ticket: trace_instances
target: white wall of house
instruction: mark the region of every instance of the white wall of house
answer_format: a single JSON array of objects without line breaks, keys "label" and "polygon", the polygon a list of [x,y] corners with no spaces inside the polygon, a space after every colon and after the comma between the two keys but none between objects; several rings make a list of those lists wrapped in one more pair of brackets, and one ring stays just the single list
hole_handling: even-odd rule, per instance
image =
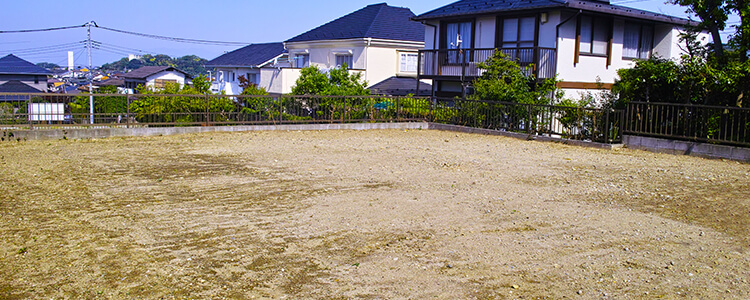
[{"label": "white wall of house", "polygon": [[262,85],[260,80],[261,72],[259,69],[246,67],[218,67],[213,75],[216,79],[216,86],[212,88],[218,92],[223,91],[227,94],[240,94],[242,90],[239,85],[239,77],[243,76],[254,83],[268,90],[268,86]]},{"label": "white wall of house", "polygon": [[261,68],[261,80],[260,85],[266,88],[269,93],[276,94],[286,94],[291,93],[292,88],[295,84],[297,78],[299,78],[301,69],[285,68]]},{"label": "white wall of house", "polygon": [[[310,65],[315,65],[324,71],[337,67],[337,55],[352,55],[352,66],[348,66],[352,72],[359,72],[363,74],[363,79],[367,81],[368,86],[375,84],[398,74],[404,75],[400,68],[400,53],[409,52],[415,53],[420,49],[424,48],[424,42],[381,40],[365,38],[361,39],[331,40],[288,43],[286,46],[293,66],[296,55],[309,55]],[[294,83],[299,75],[293,78],[283,78],[279,84],[283,86],[288,82]],[[294,76],[293,72],[282,72],[280,76]],[[282,88],[286,94],[286,88]]]},{"label": "white wall of house", "polygon": [[159,79],[164,80],[174,80],[182,86],[184,86],[185,82],[185,75],[179,72],[173,71],[164,71],[153,75],[146,78],[146,86],[154,87],[155,80]]}]

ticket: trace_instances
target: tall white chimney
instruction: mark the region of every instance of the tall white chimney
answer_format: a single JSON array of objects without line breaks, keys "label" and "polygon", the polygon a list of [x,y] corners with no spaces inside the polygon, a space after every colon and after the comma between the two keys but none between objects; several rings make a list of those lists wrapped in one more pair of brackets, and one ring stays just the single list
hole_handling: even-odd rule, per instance
[{"label": "tall white chimney", "polygon": [[72,51],[68,51],[68,69],[69,71],[73,71],[74,69],[74,52]]}]

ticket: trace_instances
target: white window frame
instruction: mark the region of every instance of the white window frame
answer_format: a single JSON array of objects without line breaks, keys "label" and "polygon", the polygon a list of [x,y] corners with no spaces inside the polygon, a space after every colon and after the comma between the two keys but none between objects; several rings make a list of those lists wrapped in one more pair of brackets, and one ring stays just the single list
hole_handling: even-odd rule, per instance
[{"label": "white window frame", "polygon": [[418,57],[419,54],[416,52],[399,52],[399,73],[417,73]]},{"label": "white window frame", "polygon": [[[336,62],[335,68],[340,68],[344,66],[342,65],[346,62],[348,69],[353,69],[353,54],[349,53],[336,53],[335,56],[335,64]],[[344,60],[342,61],[339,60]]]},{"label": "white window frame", "polygon": [[[308,53],[303,52],[301,53],[295,53],[294,56],[294,62],[293,64],[294,68],[302,68],[309,67],[310,65],[310,54]],[[301,60],[300,58],[306,58]]]}]

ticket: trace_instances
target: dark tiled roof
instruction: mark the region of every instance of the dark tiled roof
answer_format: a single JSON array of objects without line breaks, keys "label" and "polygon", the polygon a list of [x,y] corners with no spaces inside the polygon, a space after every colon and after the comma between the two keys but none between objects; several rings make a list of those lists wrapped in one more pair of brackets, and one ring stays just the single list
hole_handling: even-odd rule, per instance
[{"label": "dark tiled roof", "polygon": [[122,87],[125,85],[124,80],[125,79],[111,78],[106,80],[105,80],[98,83],[95,85],[102,86],[113,86]]},{"label": "dark tiled roof", "polygon": [[12,80],[0,85],[0,92],[7,93],[38,93],[43,92],[20,81],[16,80]]},{"label": "dark tiled roof", "polygon": [[[378,95],[383,95],[404,96],[410,94],[417,95],[416,91],[417,85],[417,78],[399,77],[394,76],[384,80],[370,87],[371,93]],[[429,84],[422,82],[420,85],[420,91],[418,96],[427,96],[431,95],[432,86]]]},{"label": "dark tiled roof", "polygon": [[165,71],[174,71],[179,72],[184,74],[186,78],[191,78],[190,75],[185,72],[170,66],[145,66],[138,69],[129,72],[122,75],[123,78],[132,79],[137,79],[144,80],[148,77],[157,73]]},{"label": "dark tiled roof", "polygon": [[283,43],[280,42],[276,43],[252,44],[244,47],[224,54],[204,64],[208,67],[231,66],[244,66],[248,67],[253,66],[259,66],[284,53],[285,51]]},{"label": "dark tiled roof", "polygon": [[691,22],[687,19],[621,6],[611,4],[607,1],[598,1],[594,0],[588,1],[566,0],[462,0],[422,14],[414,18],[414,20],[425,20],[443,18],[449,18],[476,15],[549,8],[568,8],[585,11],[596,12],[634,18],[683,25]]},{"label": "dark tiled roof", "polygon": [[50,75],[53,73],[48,70],[40,67],[18,57],[12,54],[10,54],[0,59],[0,74],[15,74],[38,75]]},{"label": "dark tiled roof", "polygon": [[362,38],[372,38],[394,40],[415,41],[420,42],[424,42],[424,25],[410,20],[415,15],[407,8],[402,8],[389,6],[385,3],[373,4],[297,36],[286,42],[294,42]]}]

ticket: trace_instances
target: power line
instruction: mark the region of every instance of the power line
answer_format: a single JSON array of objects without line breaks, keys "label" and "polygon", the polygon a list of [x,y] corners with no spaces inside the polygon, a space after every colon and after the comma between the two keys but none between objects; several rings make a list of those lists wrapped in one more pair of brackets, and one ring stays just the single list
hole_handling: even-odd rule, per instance
[{"label": "power line", "polygon": [[77,28],[85,27],[85,23],[84,25],[72,26],[61,27],[51,28],[38,29],[22,30],[10,30],[0,31],[0,33],[22,33],[41,32],[63,30]]},{"label": "power line", "polygon": [[248,43],[242,42],[232,42],[216,41],[208,40],[192,39],[180,38],[164,36],[134,32],[117,29],[101,26],[95,27],[98,28],[110,31],[115,32],[156,39],[171,41],[176,42],[211,45],[224,46],[248,45]]}]

